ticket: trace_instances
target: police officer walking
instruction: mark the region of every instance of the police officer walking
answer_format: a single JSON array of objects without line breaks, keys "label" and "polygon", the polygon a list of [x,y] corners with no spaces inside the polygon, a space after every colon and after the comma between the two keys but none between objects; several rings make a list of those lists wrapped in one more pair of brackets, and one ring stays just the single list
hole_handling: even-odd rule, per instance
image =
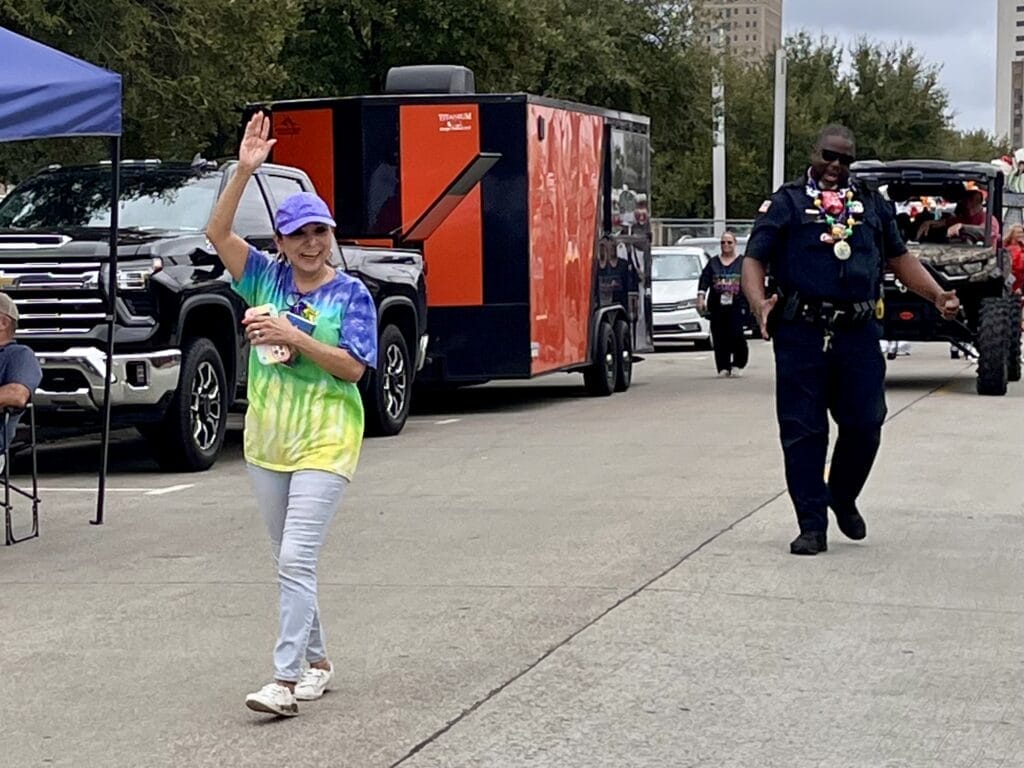
[{"label": "police officer walking", "polygon": [[[850,539],[864,539],[867,526],[856,505],[880,445],[881,428],[886,414],[884,394],[885,361],[880,348],[882,280],[886,268],[911,290],[933,302],[946,319],[955,317],[960,305],[954,291],[944,291],[905,246],[899,234],[893,208],[880,194],[851,183],[849,169],[856,155],[853,132],[840,125],[827,125],[820,133],[805,177],[782,186],[760,209],[745,251],[742,285],[765,339],[773,338],[776,367],[776,403],[788,490],[796,510],[800,533],[790,546],[792,554],[813,555],[827,550],[828,507],[834,511],[839,529]],[[825,469],[829,435],[828,412],[839,428],[827,483]],[[779,291],[766,298],[765,284],[766,269],[772,276]]]}]

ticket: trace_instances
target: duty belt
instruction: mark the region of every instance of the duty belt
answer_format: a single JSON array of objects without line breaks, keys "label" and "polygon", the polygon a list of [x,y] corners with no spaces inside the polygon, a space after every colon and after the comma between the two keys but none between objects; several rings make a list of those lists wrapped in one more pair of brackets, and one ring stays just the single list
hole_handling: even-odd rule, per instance
[{"label": "duty belt", "polygon": [[877,317],[876,313],[878,301],[842,302],[819,300],[805,300],[796,295],[784,298],[782,318],[789,321],[800,320],[820,325],[829,330],[859,325]]}]

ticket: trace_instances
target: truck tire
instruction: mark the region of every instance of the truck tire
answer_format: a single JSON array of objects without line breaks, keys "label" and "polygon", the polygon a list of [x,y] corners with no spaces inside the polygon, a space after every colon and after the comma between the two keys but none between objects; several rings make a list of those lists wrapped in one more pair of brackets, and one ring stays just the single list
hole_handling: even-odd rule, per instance
[{"label": "truck tire", "polygon": [[1008,381],[1016,382],[1021,380],[1022,358],[1022,301],[1021,297],[1014,295],[1009,297],[1011,329],[1008,362]]},{"label": "truck tire", "polygon": [[1002,396],[1007,392],[1009,346],[1011,337],[1010,320],[1007,303],[1001,298],[987,298],[982,301],[979,313],[976,348],[978,352],[977,379],[977,391],[979,395]]},{"label": "truck tire", "polygon": [[398,327],[394,325],[385,325],[380,333],[378,341],[378,368],[369,372],[366,386],[362,390],[365,414],[366,434],[376,436],[391,436],[400,433],[407,421],[411,399],[411,381],[413,365],[405,339]]},{"label": "truck tire", "polygon": [[161,468],[173,471],[205,471],[214,464],[223,445],[228,413],[227,384],[224,366],[216,346],[207,338],[195,338],[183,347],[179,383],[163,421],[145,430],[145,435]]},{"label": "truck tire", "polygon": [[629,323],[620,319],[614,323],[614,335],[616,344],[617,358],[615,392],[621,392],[627,391],[631,385],[633,369],[632,335]]},{"label": "truck tire", "polygon": [[594,354],[592,363],[584,372],[584,381],[587,392],[593,396],[604,397],[609,396],[615,392],[617,380],[617,347],[614,331],[611,323],[603,320],[599,323],[596,333]]}]

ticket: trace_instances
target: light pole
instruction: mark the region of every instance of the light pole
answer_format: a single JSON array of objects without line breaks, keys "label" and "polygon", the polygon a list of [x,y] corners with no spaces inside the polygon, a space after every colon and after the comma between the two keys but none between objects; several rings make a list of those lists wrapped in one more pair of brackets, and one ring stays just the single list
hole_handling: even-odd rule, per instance
[{"label": "light pole", "polygon": [[726,157],[725,134],[725,94],[723,65],[726,33],[722,25],[718,25],[715,30],[715,54],[712,72],[712,94],[713,140],[712,168],[713,180],[713,232],[716,239],[725,232],[727,215],[726,204]]},{"label": "light pole", "polygon": [[787,95],[786,86],[786,53],[783,46],[775,51],[775,89],[774,112],[773,173],[772,190],[778,190],[784,182],[785,168],[785,139]]}]

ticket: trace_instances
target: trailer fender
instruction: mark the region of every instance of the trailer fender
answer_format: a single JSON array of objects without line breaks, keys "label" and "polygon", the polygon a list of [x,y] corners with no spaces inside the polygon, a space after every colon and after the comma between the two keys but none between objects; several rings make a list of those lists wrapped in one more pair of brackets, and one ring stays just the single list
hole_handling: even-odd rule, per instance
[{"label": "trailer fender", "polygon": [[612,324],[620,317],[629,320],[625,308],[620,305],[611,305],[597,309],[592,318],[588,340],[588,360],[593,360],[595,340],[597,337],[597,332],[601,322],[606,321]]}]

